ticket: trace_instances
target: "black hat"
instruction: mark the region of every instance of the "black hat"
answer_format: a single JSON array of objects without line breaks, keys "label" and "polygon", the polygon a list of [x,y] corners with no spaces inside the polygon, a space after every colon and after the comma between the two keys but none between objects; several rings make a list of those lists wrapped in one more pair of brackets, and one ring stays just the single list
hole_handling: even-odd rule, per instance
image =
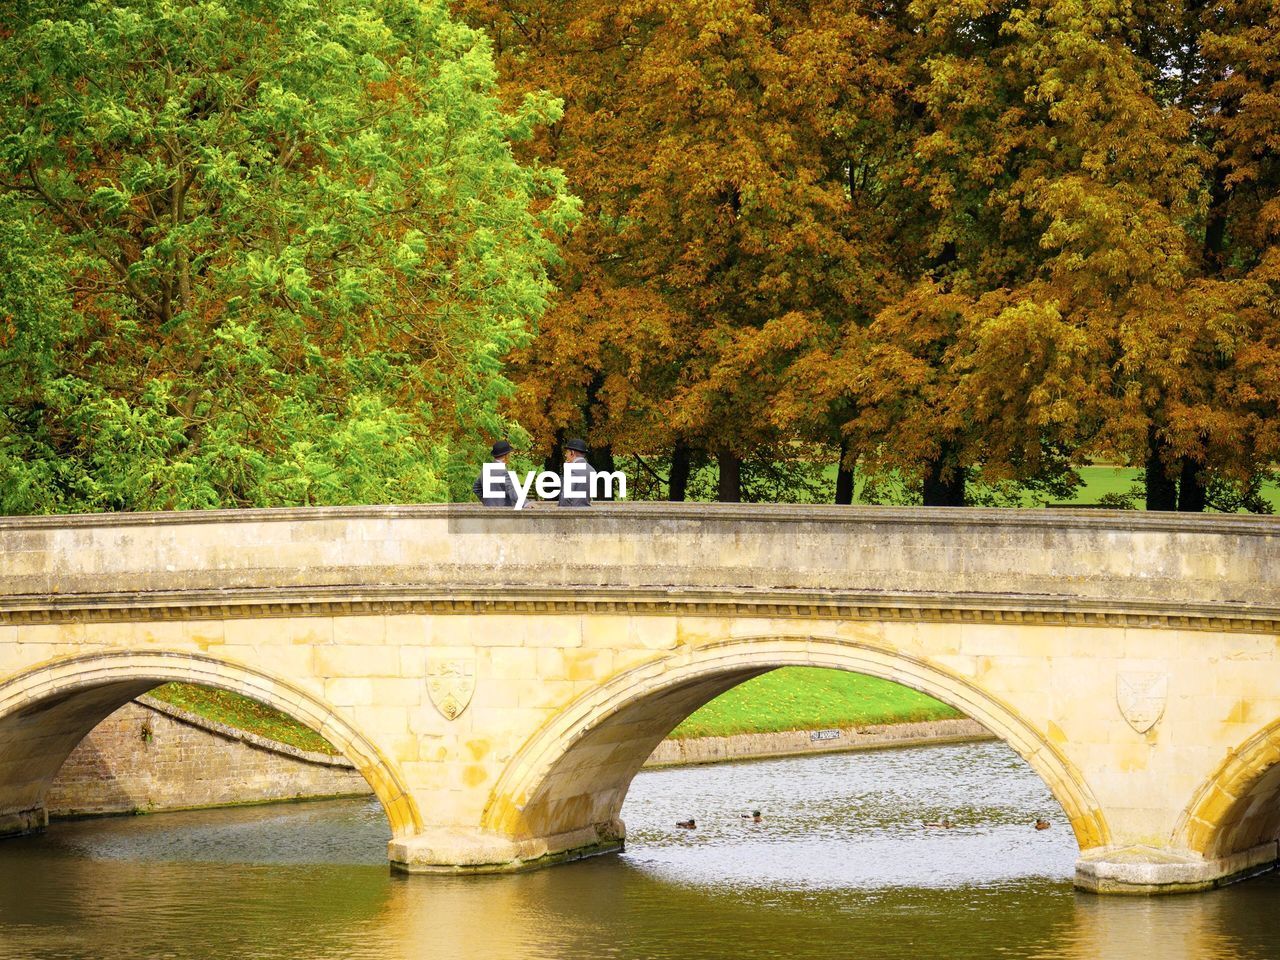
[{"label": "black hat", "polygon": [[513,448],[511,444],[505,440],[500,440],[493,444],[491,451],[491,455],[496,458],[508,454],[512,452]]},{"label": "black hat", "polygon": [[575,438],[567,441],[565,445],[566,449],[576,451],[585,454],[588,450],[587,446],[582,439]]}]

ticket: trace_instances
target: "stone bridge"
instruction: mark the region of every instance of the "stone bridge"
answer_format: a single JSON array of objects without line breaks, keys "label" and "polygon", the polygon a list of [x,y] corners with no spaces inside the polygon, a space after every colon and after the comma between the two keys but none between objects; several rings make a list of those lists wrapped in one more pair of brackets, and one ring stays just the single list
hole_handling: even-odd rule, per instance
[{"label": "stone bridge", "polygon": [[625,833],[618,814],[632,778],[658,742],[686,715],[735,684],[785,664],[845,669],[900,682],[953,705],[1001,737],[1041,776],[1065,811],[1080,847],[1076,884],[1097,891],[1140,892],[1204,889],[1272,866],[1280,832],[1280,523],[1263,518],[1101,512],[635,504],[570,511],[544,507],[513,513],[454,506],[378,507],[0,519],[0,833],[23,833],[45,826],[45,789],[75,744],[103,717],[156,684],[177,680],[226,688],[271,704],[320,732],[355,763],[378,795],[391,825],[390,861],[408,871],[504,871],[553,863],[620,847]]}]

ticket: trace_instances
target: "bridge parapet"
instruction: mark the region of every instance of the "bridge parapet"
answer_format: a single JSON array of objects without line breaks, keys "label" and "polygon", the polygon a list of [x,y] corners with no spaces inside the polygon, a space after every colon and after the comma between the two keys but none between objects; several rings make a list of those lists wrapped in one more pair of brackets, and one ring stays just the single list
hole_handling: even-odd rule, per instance
[{"label": "bridge parapet", "polygon": [[1269,518],[1201,515],[1191,518],[1118,511],[916,509],[685,504],[609,504],[578,512],[542,507],[516,513],[464,506],[320,508],[0,519],[0,617],[45,616],[90,608],[105,617],[115,610],[211,605],[234,616],[234,607],[265,602],[280,605],[362,604],[370,609],[433,603],[480,606],[537,601],[568,610],[622,602],[659,611],[677,595],[683,605],[793,607],[819,615],[978,618],[988,615],[1105,623],[1169,623],[1196,628],[1272,631],[1280,617],[1280,524]]}]

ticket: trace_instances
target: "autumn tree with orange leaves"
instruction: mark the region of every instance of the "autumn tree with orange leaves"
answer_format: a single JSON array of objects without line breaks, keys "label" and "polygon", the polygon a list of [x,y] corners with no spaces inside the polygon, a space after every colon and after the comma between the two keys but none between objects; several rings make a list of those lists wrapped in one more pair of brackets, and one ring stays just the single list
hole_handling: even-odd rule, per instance
[{"label": "autumn tree with orange leaves", "polygon": [[896,288],[882,227],[888,219],[872,175],[879,126],[891,116],[892,67],[868,39],[881,35],[887,48],[893,31],[849,5],[811,11],[802,6],[636,2],[623,5],[590,3],[461,4],[497,38],[498,60],[513,98],[541,86],[566,98],[564,118],[538,140],[539,157],[561,165],[586,206],[560,272],[561,295],[532,346],[516,357],[517,416],[545,445],[568,430],[584,430],[595,447],[671,452],[672,472],[678,475],[694,450],[718,461],[721,500],[740,498],[744,460],[782,458],[795,438],[839,444],[839,418],[825,412],[799,425],[774,409],[790,367],[819,339],[836,341],[843,326],[866,324]]},{"label": "autumn tree with orange leaves", "polygon": [[1219,7],[1067,3],[863,3],[649,2],[462,3],[462,8],[499,38],[499,67],[511,95],[544,88],[566,96],[566,117],[537,141],[540,158],[563,164],[587,211],[570,243],[561,296],[534,343],[517,357],[518,414],[544,444],[581,429],[598,445],[639,449],[707,450],[719,460],[722,499],[737,499],[739,465],[750,457],[784,457],[789,443],[820,444],[841,458],[837,500],[849,501],[852,467],[901,480],[926,504],[980,503],[1003,485],[1065,498],[1076,481],[1072,466],[1096,458],[1143,467],[1148,509],[1262,508],[1256,491],[1277,457],[1276,160],[1276,3],[1260,0]]}]

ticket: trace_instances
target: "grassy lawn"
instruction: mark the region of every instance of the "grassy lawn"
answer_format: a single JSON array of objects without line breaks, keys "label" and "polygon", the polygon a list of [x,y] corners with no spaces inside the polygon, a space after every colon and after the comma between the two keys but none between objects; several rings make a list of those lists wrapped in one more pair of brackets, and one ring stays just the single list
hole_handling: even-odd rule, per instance
[{"label": "grassy lawn", "polygon": [[[784,667],[733,688],[690,716],[671,735],[682,738],[805,729],[824,729],[856,725],[922,721],[961,717],[959,712],[923,694],[892,682],[838,670],[804,667]],[[326,740],[280,711],[235,693],[188,684],[171,683],[153,690],[149,695],[203,717],[302,749],[330,754],[338,753]]]},{"label": "grassy lawn", "polygon": [[[1077,490],[1074,502],[1082,504],[1097,503],[1104,496],[1111,494],[1129,494],[1132,488],[1139,485],[1139,470],[1135,468],[1106,466],[1089,466],[1077,468],[1084,485]],[[1143,505],[1143,496],[1141,493],[1135,501],[1140,509]]]},{"label": "grassy lawn", "polygon": [[339,752],[324,738],[286,714],[257,701],[232,692],[188,684],[170,683],[150,691],[150,696],[213,721],[255,734],[273,741],[309,751],[335,755]]},{"label": "grassy lawn", "polygon": [[[1062,502],[1064,506],[1086,506],[1099,503],[1102,498],[1110,494],[1133,495],[1133,504],[1136,509],[1144,509],[1144,496],[1139,479],[1141,472],[1138,468],[1106,465],[1089,465],[1076,468],[1082,482],[1071,501]],[[691,500],[712,501],[716,487],[717,468],[713,462],[698,470],[691,485]],[[835,463],[828,463],[821,469],[821,478],[827,489],[819,502],[830,502],[833,495],[837,470]],[[1263,486],[1263,496],[1280,514],[1280,487],[1272,482]],[[865,503],[864,491],[868,476],[858,471],[855,475],[854,504]],[[1029,508],[1041,507],[1041,503],[1028,494],[1023,493],[1021,506]],[[639,468],[624,457],[619,462],[630,478]]]},{"label": "grassy lawn", "polygon": [[[1139,472],[1137,468],[1106,466],[1086,466],[1078,469],[1084,484],[1077,492],[1074,502],[1081,504],[1097,503],[1103,496],[1111,493],[1126,494],[1135,486],[1139,485]],[[1280,487],[1272,483],[1265,483],[1262,489],[1262,496],[1280,514]],[[1143,495],[1140,490],[1135,501],[1138,508],[1143,510]]]},{"label": "grassy lawn", "polygon": [[[1139,468],[1105,465],[1091,465],[1076,468],[1082,483],[1071,500],[1063,502],[1064,506],[1078,505],[1083,506],[1099,503],[1104,496],[1116,494],[1123,495],[1134,494],[1133,502],[1136,509],[1144,510],[1144,495],[1140,481],[1140,472]],[[1276,511],[1280,513],[1280,488],[1273,484],[1264,484],[1263,495]],[[1032,497],[1024,494],[1022,505],[1029,508],[1041,506]],[[833,464],[828,471],[833,484],[836,471]],[[856,486],[856,495],[861,495],[862,485],[860,481]]]},{"label": "grassy lawn", "polygon": [[785,667],[756,678],[731,689],[690,716],[671,733],[674,739],[804,729],[824,729],[855,725],[921,721],[961,717],[961,713],[924,694],[892,682],[839,670],[807,667]]}]

